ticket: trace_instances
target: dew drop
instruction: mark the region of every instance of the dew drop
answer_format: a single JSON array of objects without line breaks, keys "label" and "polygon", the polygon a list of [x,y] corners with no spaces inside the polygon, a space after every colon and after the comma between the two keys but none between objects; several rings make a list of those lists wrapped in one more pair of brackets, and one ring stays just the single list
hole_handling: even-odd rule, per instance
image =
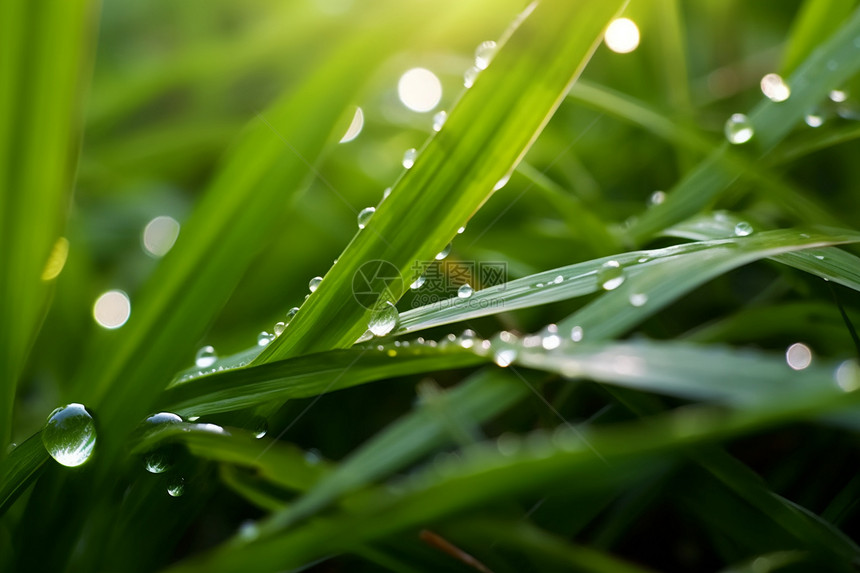
[{"label": "dew drop", "polygon": [[146,418],[145,422],[149,424],[171,424],[182,423],[182,418],[174,413],[166,412],[160,412]]},{"label": "dew drop", "polygon": [[462,284],[458,289],[457,294],[458,298],[464,299],[470,297],[473,293],[473,288],[468,284]]},{"label": "dew drop", "polygon": [[584,333],[583,328],[579,326],[574,326],[571,331],[570,337],[573,342],[578,342],[582,341]]},{"label": "dew drop", "polygon": [[644,293],[634,293],[630,295],[629,300],[632,306],[637,307],[642,307],[647,303],[648,299],[648,295]]},{"label": "dew drop", "polygon": [[466,226],[462,226],[458,228],[457,233],[457,234],[461,234],[466,231]]},{"label": "dew drop", "polygon": [[444,260],[450,253],[452,249],[452,245],[450,242],[446,247],[435,256],[435,260]]},{"label": "dew drop", "polygon": [[474,347],[476,335],[474,331],[470,330],[466,330],[460,335],[459,340],[460,346],[467,349]]},{"label": "dew drop", "polygon": [[617,261],[612,260],[604,263],[598,271],[597,276],[598,282],[603,289],[608,291],[616,289],[624,282],[625,278],[624,270]]},{"label": "dew drop", "polygon": [[748,142],[754,136],[754,130],[752,125],[746,115],[738,113],[731,116],[726,122],[724,131],[726,137],[729,142],[736,145]]},{"label": "dew drop", "polygon": [[388,187],[384,189],[383,194],[383,200],[387,198],[391,193],[392,189],[391,187]]},{"label": "dew drop", "polygon": [[497,49],[497,45],[495,41],[484,41],[476,47],[475,56],[475,67],[481,70],[486,69],[494,56]]},{"label": "dew drop", "polygon": [[432,127],[434,131],[439,132],[442,128],[447,120],[448,115],[446,111],[442,110],[433,115],[433,120]]},{"label": "dew drop", "polygon": [[264,437],[268,431],[268,425],[267,421],[264,417],[260,416],[255,418],[253,428],[253,433],[256,439],[260,439]]},{"label": "dew drop", "polygon": [[60,464],[67,467],[77,467],[89,460],[93,452],[96,441],[96,428],[92,417],[83,405],[76,403],[72,403],[65,406],[55,409],[49,416],[42,432],[42,441],[49,454]]},{"label": "dew drop", "polygon": [[654,206],[662,204],[666,198],[666,194],[663,190],[659,190],[653,192],[650,196],[648,202],[649,206]]},{"label": "dew drop", "polygon": [[257,338],[257,345],[263,347],[269,344],[272,340],[272,335],[265,331],[262,331]]},{"label": "dew drop", "polygon": [[763,93],[767,98],[774,102],[782,102],[788,99],[791,92],[789,87],[784,81],[782,77],[775,73],[768,73],[761,79],[760,86]]},{"label": "dew drop", "polygon": [[494,355],[494,361],[498,366],[503,367],[507,367],[511,365],[514,361],[516,359],[517,353],[515,349],[508,348],[497,351]]},{"label": "dew drop", "polygon": [[370,220],[376,209],[373,207],[367,207],[359,212],[357,217],[358,229],[364,229]]},{"label": "dew drop", "polygon": [[215,363],[217,359],[217,355],[213,346],[204,346],[198,350],[195,356],[195,365],[199,368],[205,368]]},{"label": "dew drop", "polygon": [[399,319],[399,314],[395,306],[389,301],[384,301],[381,305],[376,308],[371,315],[368,325],[369,330],[376,336],[384,336],[391,332],[396,326]]},{"label": "dew drop", "polygon": [[471,89],[481,70],[474,66],[468,68],[464,74],[464,86]]},{"label": "dew drop", "polygon": [[409,169],[413,166],[417,157],[417,150],[414,148],[410,148],[405,151],[402,160],[402,164],[404,168]]},{"label": "dew drop", "polygon": [[836,103],[843,103],[848,99],[848,95],[846,91],[842,90],[831,90],[828,96],[830,100]]},{"label": "dew drop", "polygon": [[168,482],[167,489],[168,494],[172,497],[179,497],[185,494],[185,479],[179,476],[175,476]]},{"label": "dew drop", "polygon": [[273,328],[273,332],[276,337],[282,335],[286,327],[286,323],[282,321],[280,321],[275,324]]},{"label": "dew drop", "polygon": [[300,308],[296,307],[292,307],[286,314],[286,318],[285,323],[289,325],[290,322],[298,312]]},{"label": "dew drop", "polygon": [[504,176],[494,185],[493,190],[493,191],[497,191],[501,189],[506,186],[509,181],[511,176],[510,173],[509,173]]},{"label": "dew drop", "polygon": [[321,283],[323,279],[319,276],[317,276],[312,278],[309,282],[309,289],[311,293],[315,292]]},{"label": "dew drop", "polygon": [[172,463],[168,455],[163,451],[159,450],[147,454],[144,459],[144,466],[147,472],[155,474],[165,473],[171,467]]},{"label": "dew drop", "polygon": [[741,221],[735,225],[734,230],[734,235],[740,237],[744,237],[750,235],[753,231],[753,227],[747,222]]},{"label": "dew drop", "polygon": [[420,288],[426,281],[426,277],[423,275],[421,275],[411,283],[410,287],[412,290],[416,290]]},{"label": "dew drop", "polygon": [[809,127],[816,128],[820,127],[824,123],[824,119],[822,115],[818,113],[810,113],[805,116],[804,121]]}]

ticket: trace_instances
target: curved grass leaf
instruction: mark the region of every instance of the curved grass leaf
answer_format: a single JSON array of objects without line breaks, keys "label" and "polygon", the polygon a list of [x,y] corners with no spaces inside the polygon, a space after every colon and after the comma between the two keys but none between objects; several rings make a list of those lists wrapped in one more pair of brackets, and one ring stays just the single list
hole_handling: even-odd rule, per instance
[{"label": "curved grass leaf", "polygon": [[[772,102],[766,99],[748,114],[756,135],[746,145],[751,159],[761,159],[774,149],[816,104],[823,100],[828,92],[842,84],[860,69],[860,49],[854,41],[860,33],[860,10],[856,10],[832,37],[818,47],[787,80],[792,95],[785,102]],[[638,243],[648,239],[665,228],[691,216],[707,205],[735,181],[738,175],[726,167],[723,158],[730,145],[725,143],[690,172],[668,193],[665,201],[646,212],[629,229],[629,238]]]},{"label": "curved grass leaf", "polygon": [[[430,140],[420,152],[413,168],[407,171],[394,186],[389,198],[380,204],[364,231],[359,232],[291,323],[285,333],[266,348],[256,361],[267,362],[301,354],[351,346],[366,330],[369,318],[376,303],[396,302],[416,276],[415,264],[425,264],[440,252],[522,158],[588,60],[607,22],[623,3],[619,0],[603,2],[568,2],[550,0],[530,5],[520,22],[502,42],[492,64],[480,76],[452,110],[443,129]],[[387,276],[402,278],[382,284],[371,282],[371,296],[362,304],[354,295],[354,278],[378,275],[362,265],[384,260]]]},{"label": "curved grass leaf", "polygon": [[41,440],[41,434],[37,433],[32,436],[12,450],[3,467],[3,471],[0,475],[0,517],[18,497],[38,475],[43,465],[49,458]]}]

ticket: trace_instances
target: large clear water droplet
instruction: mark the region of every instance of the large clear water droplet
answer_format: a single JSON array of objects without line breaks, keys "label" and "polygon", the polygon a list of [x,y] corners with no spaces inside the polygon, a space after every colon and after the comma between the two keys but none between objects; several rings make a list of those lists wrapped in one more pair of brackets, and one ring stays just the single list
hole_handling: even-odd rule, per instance
[{"label": "large clear water droplet", "polygon": [[434,131],[439,132],[442,128],[447,120],[448,115],[446,111],[443,110],[436,113],[433,117],[433,122],[432,127]]},{"label": "large clear water droplet", "polygon": [[395,306],[389,301],[385,301],[375,309],[371,315],[368,326],[369,330],[376,336],[384,336],[391,332],[396,326],[399,319],[399,314]]},{"label": "large clear water droplet", "polygon": [[484,41],[476,47],[475,56],[475,67],[481,70],[486,69],[494,56],[497,49],[497,45],[495,41]]},{"label": "large clear water droplet", "polygon": [[49,416],[42,432],[42,441],[49,454],[61,465],[69,467],[77,467],[89,460],[94,450],[97,435],[94,421],[92,417],[83,405],[76,403],[72,403],[65,406],[55,409]]},{"label": "large clear water droplet", "polygon": [[417,157],[417,150],[414,148],[410,148],[405,151],[402,160],[402,164],[404,168],[409,169],[413,166]]},{"label": "large clear water droplet", "polygon": [[468,284],[464,284],[459,287],[457,294],[458,297],[463,299],[471,297],[473,293],[473,288]]},{"label": "large clear water droplet", "polygon": [[185,479],[180,476],[175,476],[168,482],[167,489],[168,494],[172,497],[179,497],[185,494]]},{"label": "large clear water droplet", "polygon": [[608,291],[616,289],[624,282],[625,278],[624,270],[617,261],[612,260],[604,263],[598,271],[597,276],[598,282],[603,289]]},{"label": "large clear water droplet", "polygon": [[753,127],[747,116],[743,114],[738,113],[732,115],[727,121],[725,125],[725,135],[728,141],[733,144],[742,144],[747,142],[753,137],[754,133]]},{"label": "large clear water droplet", "polygon": [[309,289],[311,293],[315,292],[321,283],[323,279],[319,276],[317,276],[312,278],[309,282]]},{"label": "large clear water droplet", "polygon": [[357,217],[357,221],[359,229],[364,229],[370,220],[376,209],[373,207],[367,207],[359,212]]},{"label": "large clear water droplet", "polygon": [[273,328],[273,332],[276,337],[281,335],[284,331],[286,328],[286,324],[284,321],[280,321],[275,324]]},{"label": "large clear water droplet", "polygon": [[446,247],[435,256],[435,260],[444,260],[450,253],[452,249],[452,245],[450,242]]},{"label": "large clear water droplet", "polygon": [[734,234],[739,237],[744,237],[750,235],[753,231],[753,227],[747,222],[741,221],[735,225],[734,230]]},{"label": "large clear water droplet", "polygon": [[210,366],[215,363],[217,359],[217,355],[213,346],[204,346],[197,351],[195,358],[195,365],[199,368],[204,368]]}]

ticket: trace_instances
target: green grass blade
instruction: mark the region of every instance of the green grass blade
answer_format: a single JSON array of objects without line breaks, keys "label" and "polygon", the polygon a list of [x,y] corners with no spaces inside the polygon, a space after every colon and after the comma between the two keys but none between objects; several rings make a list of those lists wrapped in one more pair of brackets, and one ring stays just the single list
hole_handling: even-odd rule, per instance
[{"label": "green grass blade", "polygon": [[334,500],[412,463],[435,449],[453,441],[451,419],[474,425],[494,417],[526,396],[527,388],[520,381],[496,371],[488,371],[473,377],[457,387],[436,397],[440,404],[423,404],[414,411],[394,423],[355,451],[306,495],[286,510],[275,514],[260,527],[261,535],[271,534],[287,527],[328,505]]},{"label": "green grass blade", "polygon": [[5,462],[3,472],[0,476],[0,515],[1,517],[17,498],[39,474],[43,465],[49,458],[41,440],[41,435],[37,433],[13,449]]},{"label": "green grass blade", "polygon": [[787,75],[795,70],[814,50],[819,44],[822,38],[826,38],[836,31],[840,23],[850,16],[857,4],[856,0],[806,0],[793,23],[788,43],[784,49],[780,73]]},{"label": "green grass blade", "polygon": [[366,228],[359,232],[281,337],[270,344],[257,360],[265,362],[304,353],[348,347],[365,332],[373,303],[362,305],[353,296],[353,280],[365,262],[383,259],[404,279],[398,284],[389,284],[385,297],[394,302],[405,292],[414,277],[415,262],[431,261],[456,234],[457,229],[485,202],[495,187],[520,161],[590,57],[608,20],[623,5],[621,1],[574,3],[552,0],[530,5],[528,15],[503,43],[489,66],[451,112],[444,128],[422,149],[413,167],[396,183],[389,198],[381,203]]},{"label": "green grass blade", "polygon": [[0,331],[0,463],[6,454],[5,449],[11,438],[12,413],[17,383],[41,322],[54,276],[43,278],[43,272],[53,247],[63,232],[72,186],[79,140],[78,119],[81,105],[80,94],[90,71],[93,3],[88,0],[70,0],[49,8],[39,3],[11,0],[0,7],[0,86],[0,210],[0,323],[3,327]]},{"label": "green grass blade", "polygon": [[[330,139],[333,130],[367,76],[365,67],[351,63],[359,56],[369,67],[389,56],[388,46],[405,38],[434,11],[428,5],[419,10],[402,8],[388,12],[374,21],[374,34],[367,29],[347,33],[295,89],[254,120],[225,162],[196,209],[192,218],[184,225],[176,245],[161,262],[136,302],[130,319],[119,334],[107,340],[77,379],[78,392],[99,411],[103,426],[110,429],[104,446],[112,452],[119,448],[120,440],[146,413],[174,373],[187,363],[199,338],[220,309],[257,253],[255,246],[267,240],[287,203],[285,197],[300,190]],[[345,86],[341,89],[331,89],[331,85]]]},{"label": "green grass blade", "polygon": [[[747,144],[751,157],[760,159],[773,150],[817,103],[823,100],[829,91],[841,85],[860,69],[860,60],[855,40],[860,33],[860,10],[856,10],[834,35],[819,47],[787,80],[792,95],[785,102],[775,102],[765,99],[748,114],[756,135]],[[637,243],[646,240],[663,229],[691,216],[711,202],[736,179],[737,175],[724,166],[723,155],[730,146],[725,142],[720,148],[680,181],[667,196],[666,201],[643,214],[629,230],[630,238]]]}]

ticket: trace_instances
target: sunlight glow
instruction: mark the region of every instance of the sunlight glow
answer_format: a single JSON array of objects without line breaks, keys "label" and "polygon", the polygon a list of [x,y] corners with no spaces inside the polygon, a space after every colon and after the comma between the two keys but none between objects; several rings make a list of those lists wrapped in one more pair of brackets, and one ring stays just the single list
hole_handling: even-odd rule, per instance
[{"label": "sunlight glow", "polygon": [[619,18],[611,22],[605,33],[604,39],[608,48],[614,52],[619,53],[628,53],[633,51],[638,47],[640,40],[640,33],[636,24],[631,20],[627,18]]},{"label": "sunlight glow", "polygon": [[145,252],[155,257],[161,257],[169,252],[178,237],[180,229],[180,225],[174,218],[167,216],[158,216],[151,220],[145,227],[142,236],[142,244]]},{"label": "sunlight glow", "polygon": [[442,86],[438,77],[432,72],[424,68],[413,68],[403,74],[398,83],[398,94],[401,101],[407,108],[419,112],[426,112],[435,108],[441,100],[442,94]]},{"label": "sunlight glow", "polygon": [[131,307],[129,298],[127,294],[120,290],[112,290],[104,293],[97,299],[93,307],[93,315],[97,323],[102,327],[108,329],[116,329],[124,325],[130,316]]}]

